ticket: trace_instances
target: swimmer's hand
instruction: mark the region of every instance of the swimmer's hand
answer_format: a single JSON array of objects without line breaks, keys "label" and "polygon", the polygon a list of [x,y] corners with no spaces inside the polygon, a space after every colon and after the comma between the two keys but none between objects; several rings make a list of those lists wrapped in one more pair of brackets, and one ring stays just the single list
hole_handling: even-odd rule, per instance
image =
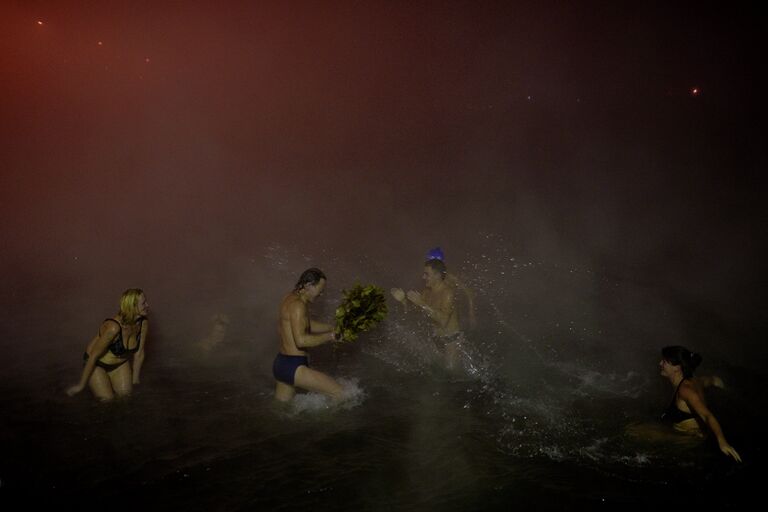
[{"label": "swimmer's hand", "polygon": [[71,397],[80,392],[84,389],[84,386],[83,386],[79,384],[69,388],[66,390],[66,394]]},{"label": "swimmer's hand", "polygon": [[407,295],[408,299],[415,304],[419,306],[424,306],[424,301],[420,293],[416,291],[412,290],[407,293]]},{"label": "swimmer's hand", "polygon": [[398,301],[402,303],[405,301],[405,292],[400,288],[392,288],[390,291],[393,297]]},{"label": "swimmer's hand", "polygon": [[742,462],[741,458],[735,449],[726,442],[722,441],[719,445],[721,451],[726,455],[731,457],[737,461]]}]

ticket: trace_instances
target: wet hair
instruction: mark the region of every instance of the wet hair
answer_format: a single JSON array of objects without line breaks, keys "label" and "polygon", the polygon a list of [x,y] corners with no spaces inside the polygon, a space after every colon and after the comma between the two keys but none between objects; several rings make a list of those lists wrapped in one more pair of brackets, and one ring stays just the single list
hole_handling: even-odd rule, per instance
[{"label": "wet hair", "polygon": [[139,299],[144,293],[142,289],[136,288],[126,289],[121,296],[118,316],[119,316],[123,324],[134,324],[141,316],[138,310]]},{"label": "wet hair", "polygon": [[680,346],[667,346],[662,349],[662,356],[664,360],[673,365],[681,367],[684,378],[692,378],[694,370],[699,366],[702,361],[702,355],[690,351],[684,347]]},{"label": "wet hair", "polygon": [[315,285],[323,279],[327,279],[324,273],[320,269],[316,268],[311,268],[304,271],[301,275],[299,279],[294,288],[294,291],[297,292],[301,290],[310,284]]},{"label": "wet hair", "polygon": [[436,259],[428,259],[424,264],[425,267],[430,267],[435,271],[440,273],[441,279],[445,279],[447,272],[447,268],[445,264],[442,260]]}]

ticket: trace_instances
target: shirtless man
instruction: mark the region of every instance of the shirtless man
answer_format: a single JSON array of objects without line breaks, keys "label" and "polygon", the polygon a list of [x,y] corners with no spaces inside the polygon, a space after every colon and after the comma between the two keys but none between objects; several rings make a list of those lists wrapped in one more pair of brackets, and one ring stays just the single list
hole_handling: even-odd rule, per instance
[{"label": "shirtless man", "polygon": [[[470,328],[475,328],[477,323],[476,319],[474,301],[474,293],[455,275],[446,271],[444,282],[453,289],[456,295],[459,291],[463,297],[463,301],[466,305],[466,313]],[[429,250],[426,256],[426,261],[437,259],[445,264],[445,257],[441,247],[436,247]],[[457,307],[460,298],[457,295]]]},{"label": "shirtless man", "polygon": [[316,268],[310,268],[302,274],[293,291],[286,296],[281,303],[278,330],[280,337],[279,352],[273,363],[273,371],[276,381],[275,399],[282,402],[289,402],[295,395],[296,387],[325,394],[337,400],[342,398],[342,387],[331,377],[321,372],[309,368],[309,364],[306,349],[336,340],[333,327],[310,319],[308,307],[323,291],[326,284],[326,278],[322,271]]},{"label": "shirtless man", "polygon": [[406,293],[400,288],[393,288],[391,292],[394,298],[407,307],[406,298],[425,312],[434,324],[436,341],[444,353],[446,369],[453,370],[456,366],[459,349],[459,344],[462,337],[458,320],[454,305],[455,301],[453,287],[446,283],[447,270],[445,265],[440,259],[430,259],[424,263],[424,271],[422,277],[425,282],[425,289],[422,293],[412,290]]}]

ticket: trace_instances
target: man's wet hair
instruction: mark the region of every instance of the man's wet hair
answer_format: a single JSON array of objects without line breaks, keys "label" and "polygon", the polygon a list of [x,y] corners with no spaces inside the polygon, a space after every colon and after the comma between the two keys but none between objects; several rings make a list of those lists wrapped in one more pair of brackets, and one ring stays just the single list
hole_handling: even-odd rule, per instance
[{"label": "man's wet hair", "polygon": [[314,285],[318,283],[323,279],[327,279],[324,273],[320,269],[316,268],[309,268],[302,273],[299,279],[294,288],[294,291],[299,291],[304,288],[309,284]]},{"label": "man's wet hair", "polygon": [[665,361],[675,366],[681,366],[682,371],[685,378],[692,378],[694,371],[702,361],[702,355],[690,351],[684,347],[680,346],[667,346],[662,349],[662,356]]},{"label": "man's wet hair", "polygon": [[432,268],[435,271],[440,273],[442,279],[445,279],[447,272],[447,268],[445,264],[442,260],[436,259],[428,259],[424,264],[424,266]]}]

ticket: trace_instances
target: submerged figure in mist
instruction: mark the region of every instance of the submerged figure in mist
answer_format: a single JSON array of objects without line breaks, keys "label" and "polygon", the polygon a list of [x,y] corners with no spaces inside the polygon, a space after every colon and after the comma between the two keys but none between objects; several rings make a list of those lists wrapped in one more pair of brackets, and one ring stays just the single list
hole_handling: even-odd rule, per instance
[{"label": "submerged figure in mist", "polygon": [[[675,432],[697,438],[703,438],[707,430],[712,432],[722,452],[740,462],[741,458],[734,448],[727,442],[720,425],[713,413],[709,410],[704,397],[704,388],[711,386],[723,387],[723,381],[718,377],[694,377],[693,373],[702,361],[702,357],[681,346],[669,346],[662,349],[662,358],[659,363],[661,375],[669,380],[675,391],[669,405],[662,415],[662,421],[672,426]],[[631,429],[631,434],[643,436],[652,430],[640,427]]]},{"label": "submerged figure in mist", "polygon": [[197,345],[201,355],[207,356],[219,348],[225,340],[230,322],[230,320],[228,316],[224,314],[216,314],[212,319],[212,324],[211,329],[207,336],[199,341]]},{"label": "submerged figure in mist", "polygon": [[454,370],[457,366],[460,344],[463,339],[455,306],[455,298],[454,289],[445,281],[448,274],[445,264],[439,259],[430,259],[425,262],[422,277],[425,283],[425,288],[421,293],[413,290],[406,292],[399,288],[393,288],[391,292],[394,298],[403,304],[407,309],[409,301],[416,306],[428,316],[434,325],[434,338],[439,350],[443,353],[446,370]]},{"label": "submerged figure in mist", "polygon": [[130,396],[133,385],[139,384],[142,365],[144,360],[148,323],[146,316],[148,312],[148,303],[142,290],[137,288],[125,290],[121,297],[118,314],[103,321],[96,336],[89,343],[83,356],[84,366],[79,383],[67,389],[66,394],[72,396],[82,391],[88,385],[96,398],[107,402],[116,396]]},{"label": "submerged figure in mist", "polygon": [[273,363],[273,372],[276,382],[275,398],[283,403],[289,401],[294,397],[296,388],[322,393],[338,400],[342,398],[343,387],[328,375],[310,368],[306,349],[334,341],[338,341],[334,333],[334,327],[311,319],[309,313],[308,306],[325,290],[326,278],[323,272],[316,268],[311,268],[302,273],[294,288],[283,300],[280,306],[280,315],[278,329],[280,336],[279,352]]}]

